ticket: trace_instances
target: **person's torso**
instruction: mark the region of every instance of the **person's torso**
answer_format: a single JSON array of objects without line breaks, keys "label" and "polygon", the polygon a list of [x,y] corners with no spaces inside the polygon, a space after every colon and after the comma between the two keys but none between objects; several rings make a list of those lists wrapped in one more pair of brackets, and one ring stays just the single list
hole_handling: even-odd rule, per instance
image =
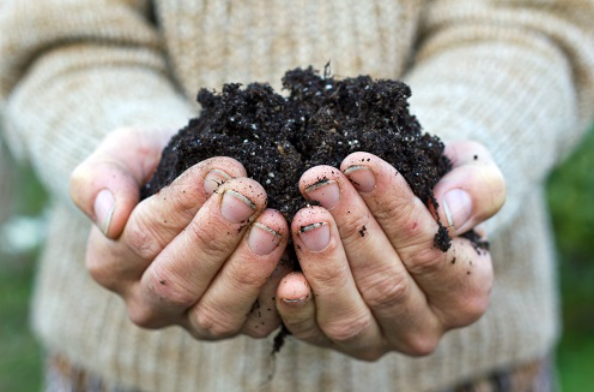
[{"label": "person's torso", "polygon": [[166,49],[177,81],[189,98],[193,97],[200,87],[220,89],[223,83],[238,82],[245,84],[255,81],[266,82],[279,89],[281,76],[289,69],[311,65],[320,70],[330,61],[333,75],[344,77],[366,74],[381,78],[397,78],[401,76],[410,58],[424,0],[379,0],[371,1],[349,0],[302,1],[288,0],[253,1],[239,0],[206,0],[186,2],[155,0],[155,10],[158,24],[162,30]]}]

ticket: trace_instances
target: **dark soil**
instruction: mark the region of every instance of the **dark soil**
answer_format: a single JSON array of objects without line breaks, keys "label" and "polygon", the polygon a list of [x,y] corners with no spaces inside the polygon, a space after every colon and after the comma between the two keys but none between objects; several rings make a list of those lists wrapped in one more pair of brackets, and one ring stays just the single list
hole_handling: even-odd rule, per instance
[{"label": "dark soil", "polygon": [[[280,96],[267,84],[253,83],[242,89],[240,84],[226,84],[220,94],[204,89],[200,90],[197,99],[203,108],[201,114],[173,137],[163,152],[162,160],[153,178],[143,189],[142,197],[148,197],[170,183],[184,171],[200,161],[216,156],[230,156],[241,162],[250,176],[265,187],[268,197],[268,207],[280,210],[288,220],[305,204],[298,188],[299,177],[309,168],[322,164],[338,167],[343,159],[352,152],[361,151],[372,153],[392,164],[404,177],[415,194],[428,205],[438,208],[432,189],[443,175],[451,169],[451,164],[443,154],[444,146],[440,139],[422,132],[419,122],[409,113],[407,100],[411,94],[410,88],[402,82],[390,80],[374,80],[368,76],[336,80],[328,74],[328,66],[322,75],[310,68],[305,70],[297,69],[287,72],[283,80],[283,88],[289,92],[289,97]],[[451,241],[442,223],[435,239],[435,246],[444,251],[450,247]]]}]

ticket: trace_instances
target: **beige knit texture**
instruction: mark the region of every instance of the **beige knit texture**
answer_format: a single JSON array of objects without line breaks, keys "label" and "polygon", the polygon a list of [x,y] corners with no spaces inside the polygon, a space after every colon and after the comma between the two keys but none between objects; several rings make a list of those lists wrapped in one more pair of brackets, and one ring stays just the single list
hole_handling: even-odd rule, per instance
[{"label": "beige knit texture", "polygon": [[[33,326],[45,345],[114,383],[150,391],[437,391],[488,372],[532,360],[549,352],[558,334],[557,295],[549,224],[541,185],[550,169],[573,148],[591,119],[594,103],[594,1],[580,0],[369,0],[273,0],[265,1],[227,0],[177,1],[111,0],[5,0],[0,3],[0,112],[9,146],[15,153],[30,160],[55,199],[47,248],[42,257],[33,313]],[[342,77],[364,74],[386,78],[404,78],[413,88],[412,108],[427,131],[441,135],[445,140],[464,139],[478,140],[490,149],[508,181],[509,199],[501,213],[489,223],[496,280],[492,303],[486,315],[473,326],[448,333],[435,353],[419,360],[393,353],[372,364],[290,339],[274,364],[270,362],[271,339],[255,340],[245,337],[214,343],[197,342],[179,328],[144,332],[129,322],[121,299],[94,284],[84,269],[85,242],[90,223],[68,201],[69,174],[109,131],[121,126],[137,126],[146,129],[181,126],[199,110],[192,102],[199,87],[220,88],[224,82],[269,81],[276,88],[285,69],[312,64],[321,67],[331,59],[334,73]]]}]

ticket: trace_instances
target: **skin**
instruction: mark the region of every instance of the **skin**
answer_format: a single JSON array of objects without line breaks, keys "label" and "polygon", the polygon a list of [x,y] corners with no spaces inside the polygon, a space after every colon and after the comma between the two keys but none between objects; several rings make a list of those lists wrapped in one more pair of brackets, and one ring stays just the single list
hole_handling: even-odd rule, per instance
[{"label": "skin", "polygon": [[[215,158],[204,161],[187,170],[168,187],[139,203],[138,190],[154,170],[170,133],[166,131],[146,133],[133,129],[121,129],[112,133],[89,158],[73,172],[71,180],[71,198],[96,224],[88,240],[86,264],[91,275],[99,284],[121,296],[126,304],[131,322],[145,328],[160,328],[179,324],[199,340],[217,340],[243,333],[257,338],[264,337],[279,326],[280,320],[272,299],[280,278],[289,271],[280,262],[287,243],[289,233],[286,221],[279,212],[265,208],[266,193],[258,183],[245,177],[245,170],[240,163],[230,158]],[[107,188],[114,194],[115,204],[107,223],[95,213],[94,201],[99,193]],[[257,300],[261,307],[272,311],[263,311],[253,308]],[[222,185],[221,172],[229,179]]]},{"label": "skin", "polygon": [[[435,196],[440,202],[447,191],[461,188],[469,193],[472,205],[469,216],[454,214],[454,221],[460,225],[448,227],[453,239],[451,249],[446,254],[432,246],[438,227],[433,215],[413,193],[402,176],[391,166],[377,157],[366,153],[354,153],[343,161],[340,171],[330,167],[319,166],[306,171],[299,182],[304,197],[319,201],[322,206],[303,209],[297,213],[292,224],[292,234],[303,273],[293,273],[283,279],[278,289],[277,306],[287,327],[296,337],[313,344],[331,348],[362,360],[375,360],[391,350],[414,356],[426,355],[434,351],[444,333],[451,329],[466,326],[476,321],[486,311],[493,282],[493,274],[490,254],[486,252],[477,253],[468,240],[457,236],[487,219],[499,210],[505,199],[504,179],[488,153],[480,144],[464,142],[450,144],[445,153],[452,159],[454,167],[435,188]],[[374,178],[375,186],[356,181],[352,183],[344,173],[353,165],[366,167]],[[319,178],[329,178],[332,189],[310,188]],[[308,248],[304,235],[318,238],[315,249]],[[438,212],[443,223],[448,221],[442,202]],[[321,224],[319,228],[304,233],[302,228]],[[323,230],[329,232],[328,241],[318,240],[327,238]]]},{"label": "skin", "polygon": [[[336,350],[358,359],[375,360],[391,350],[415,356],[432,353],[446,331],[472,324],[486,311],[493,280],[491,257],[487,252],[477,253],[467,240],[457,236],[481,223],[499,211],[505,199],[505,182],[484,146],[468,142],[450,143],[445,151],[455,166],[434,189],[440,208],[430,212],[394,168],[372,154],[357,152],[347,157],[339,169],[325,166],[314,167],[303,174],[299,186],[305,198],[320,202],[321,206],[302,209],[295,216],[290,229],[280,213],[265,207],[266,193],[260,185],[246,177],[241,163],[226,157],[213,158],[191,167],[170,186],[138,204],[138,190],[154,170],[170,131],[145,133],[133,129],[122,129],[112,133],[91,156],[73,172],[70,193],[76,205],[96,223],[88,241],[87,266],[95,281],[120,295],[126,303],[131,321],[147,329],[179,324],[199,340],[224,339],[241,333],[262,338],[277,328],[281,319],[297,339]],[[446,254],[432,246],[438,227],[433,214],[447,224],[454,243]],[[303,272],[292,272],[280,261],[291,234]],[[449,190],[465,190],[468,202],[466,208],[444,208],[443,198]],[[116,205],[98,214],[97,196],[108,188]],[[330,179],[320,187],[319,178]]]}]

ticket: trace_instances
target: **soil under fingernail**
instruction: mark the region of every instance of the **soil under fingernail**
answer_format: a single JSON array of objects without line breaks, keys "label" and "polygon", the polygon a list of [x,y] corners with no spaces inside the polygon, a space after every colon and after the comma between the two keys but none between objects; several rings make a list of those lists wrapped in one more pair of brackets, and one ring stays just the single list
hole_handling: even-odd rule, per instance
[{"label": "soil under fingernail", "polygon": [[254,203],[249,199],[241,194],[233,190],[226,190],[223,196],[220,208],[222,216],[228,221],[232,223],[243,223],[248,220],[255,211],[256,207]]},{"label": "soil under fingernail", "polygon": [[338,184],[333,180],[324,180],[324,181],[316,183],[310,186],[306,189],[306,193],[309,199],[320,203],[320,205],[328,210],[332,209],[338,205],[340,198],[340,190]]},{"label": "soil under fingernail", "polygon": [[232,178],[225,172],[221,170],[217,169],[212,169],[206,176],[204,180],[204,188],[207,195],[212,195],[220,185],[224,184],[224,183]]},{"label": "soil under fingernail", "polygon": [[253,253],[260,256],[268,255],[277,247],[282,237],[278,233],[267,226],[257,222],[253,224],[250,230],[248,240],[248,246]]},{"label": "soil under fingernail", "polygon": [[304,244],[308,249],[312,251],[317,252],[324,250],[328,245],[330,241],[330,229],[328,224],[324,222],[320,222],[312,224],[306,226],[302,226],[299,231],[299,235]]},{"label": "soil under fingernail", "polygon": [[299,307],[304,305],[306,304],[308,299],[309,299],[309,295],[304,297],[298,298],[296,299],[282,298],[281,301],[289,306],[295,307]]},{"label": "soil under fingernail", "polygon": [[345,174],[358,191],[363,192],[370,192],[374,190],[376,183],[375,176],[370,168],[366,166],[352,166],[345,170]]}]

